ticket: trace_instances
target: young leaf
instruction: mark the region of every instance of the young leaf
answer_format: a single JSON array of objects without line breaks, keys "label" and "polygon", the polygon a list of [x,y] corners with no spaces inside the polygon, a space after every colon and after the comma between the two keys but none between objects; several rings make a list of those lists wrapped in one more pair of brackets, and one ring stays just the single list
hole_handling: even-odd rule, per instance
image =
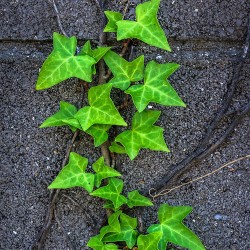
[{"label": "young leaf", "polygon": [[117,41],[129,38],[136,38],[146,43],[160,48],[168,51],[172,51],[171,50],[164,32],[160,26],[157,18],[157,14],[160,3],[160,0],[152,0],[138,5],[136,8],[136,21],[121,20],[116,22],[117,28]]},{"label": "young leaf", "polygon": [[87,55],[94,58],[97,63],[111,48],[112,47],[97,47],[96,49],[92,50],[91,46],[90,41],[87,41],[84,45],[79,54],[80,55]]},{"label": "young leaf", "polygon": [[125,148],[121,145],[117,144],[119,143],[113,142],[112,142],[111,146],[109,148],[110,151],[115,153],[122,154],[126,154],[126,152]]},{"label": "young leaf", "polygon": [[117,171],[114,169],[110,167],[105,165],[103,156],[102,158],[101,156],[92,166],[93,170],[96,172],[95,177],[95,185],[98,189],[100,187],[101,183],[102,180],[106,178],[113,177],[117,177],[122,175]]},{"label": "young leaf", "polygon": [[108,22],[105,28],[104,27],[104,32],[115,32],[117,31],[117,27],[116,22],[122,20],[123,18],[122,14],[118,12],[108,11],[104,11],[105,14],[108,20]]},{"label": "young leaf", "polygon": [[118,135],[115,139],[115,141],[121,143],[125,147],[126,151],[132,161],[138,154],[140,149],[143,148],[154,150],[164,151],[165,152],[170,152],[166,145],[163,136],[163,129],[157,126],[153,125],[159,117],[161,112],[160,111],[146,110],[140,113],[135,113],[132,122],[132,130],[127,130]]},{"label": "young leaf", "polygon": [[[80,55],[87,55],[94,58],[97,63],[111,48],[112,47],[99,47],[96,49],[92,50],[91,45],[89,39],[84,45],[81,50],[79,54]],[[95,64],[94,66],[93,64],[92,68],[93,74],[96,74]]]},{"label": "young leaf", "polygon": [[74,117],[74,116],[77,112],[77,108],[73,105],[69,103],[61,101],[60,103],[60,107],[59,111],[45,120],[40,126],[40,128],[51,127],[56,126],[60,126],[69,125],[62,120],[66,119],[69,119]]},{"label": "young leaf", "polygon": [[105,244],[103,243],[100,235],[96,235],[98,236],[91,237],[87,244],[88,247],[90,247],[95,250],[118,250],[118,246],[114,244]]},{"label": "young leaf", "polygon": [[174,63],[161,64],[151,61],[146,67],[144,81],[144,85],[140,85],[142,84],[132,86],[124,92],[131,95],[134,103],[139,112],[143,111],[150,102],[153,102],[168,106],[181,106],[185,107],[185,105],[176,92],[170,84],[166,79],[168,77],[180,66]]},{"label": "young leaf", "polygon": [[107,131],[110,129],[111,125],[96,124],[90,127],[90,128],[85,131],[94,138],[94,143],[95,147],[97,147],[104,143],[108,139],[108,135]]},{"label": "young leaf", "polygon": [[158,245],[160,240],[162,236],[162,233],[160,232],[155,232],[145,235],[140,235],[137,239],[138,250],[156,250],[158,249]]},{"label": "young leaf", "polygon": [[[108,135],[107,130],[112,126],[108,125],[95,124],[85,131],[87,133],[93,137],[94,139],[94,143],[95,147],[97,147],[104,143],[108,139]],[[63,119],[62,121],[66,124],[70,125],[71,127],[83,130],[77,118],[69,118],[67,119]]]},{"label": "young leaf", "polygon": [[143,55],[131,62],[126,61],[126,60],[114,52],[110,51],[104,56],[104,60],[106,64],[107,64],[114,76],[109,82],[110,83],[111,83],[113,87],[120,88],[121,90],[125,90],[126,89],[130,86],[131,82],[143,80],[144,62],[144,57]]},{"label": "young leaf", "polygon": [[104,203],[103,208],[107,209],[111,209],[111,210],[115,211],[114,205],[112,201],[108,200],[107,199]]},{"label": "young leaf", "polygon": [[122,192],[123,188],[123,181],[120,179],[114,178],[110,178],[109,180],[109,184],[94,191],[89,195],[95,196],[108,200],[112,201],[114,205],[115,210],[119,209],[120,206],[124,204],[126,204],[127,200],[124,196],[120,194]]},{"label": "young leaf", "polygon": [[86,169],[88,163],[87,159],[71,151],[69,159],[69,163],[62,169],[54,181],[50,184],[48,188],[51,189],[57,189],[61,188],[62,189],[74,187],[81,187],[85,188],[88,192],[92,192],[94,185],[94,174],[84,172]]},{"label": "young leaf", "polygon": [[128,193],[128,200],[127,204],[129,207],[130,208],[137,206],[153,206],[153,203],[146,197],[140,194],[139,194],[138,190],[134,190],[134,191]]},{"label": "young leaf", "polygon": [[72,37],[68,38],[61,35],[57,33],[53,33],[53,44],[54,48],[52,52],[49,56],[45,61],[41,69],[36,86],[37,90],[47,89],[63,81],[72,77],[76,77],[88,82],[92,82],[92,66],[96,63],[95,59],[87,55],[79,55],[75,56],[76,49],[77,43],[76,37]]},{"label": "young leaf", "polygon": [[90,88],[88,94],[88,98],[90,106],[85,107],[79,110],[75,116],[79,121],[84,131],[85,131],[95,124],[101,124],[114,125],[127,126],[126,122],[123,119],[120,115],[110,97],[110,94],[112,86],[111,84],[103,84],[98,86]]},{"label": "young leaf", "polygon": [[133,218],[127,215],[122,213],[120,216],[120,225],[121,231],[119,232],[109,233],[103,237],[103,242],[116,242],[125,241],[128,247],[131,248],[135,245],[138,233],[135,229],[137,226],[137,219],[135,218]]},{"label": "young leaf", "polygon": [[158,246],[159,250],[165,250],[168,242],[170,242],[189,249],[194,250],[204,250],[205,248],[197,236],[181,222],[192,210],[192,207],[184,206],[172,207],[166,204],[160,206],[158,213],[158,217],[161,224],[156,224],[149,227],[147,231],[150,233],[157,232],[161,232],[162,236]]}]

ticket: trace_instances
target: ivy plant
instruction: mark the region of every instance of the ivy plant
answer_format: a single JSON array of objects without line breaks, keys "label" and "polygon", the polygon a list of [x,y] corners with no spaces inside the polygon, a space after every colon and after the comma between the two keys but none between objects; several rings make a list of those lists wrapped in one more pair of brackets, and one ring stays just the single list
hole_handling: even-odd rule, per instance
[{"label": "ivy plant", "polygon": [[[115,137],[109,148],[111,152],[118,154],[127,154],[131,160],[138,156],[140,149],[148,149],[169,152],[163,135],[164,129],[154,124],[160,119],[161,112],[157,110],[148,110],[148,104],[155,103],[166,106],[176,106],[185,107],[184,103],[169,82],[168,77],[178,69],[179,65],[175,63],[160,64],[154,61],[148,61],[145,67],[143,54],[132,61],[128,61],[108,47],[99,47],[92,49],[90,41],[86,42],[77,54],[77,40],[74,36],[69,38],[54,32],[53,39],[53,50],[44,63],[41,69],[36,86],[37,90],[47,89],[72,77],[78,78],[89,83],[88,100],[88,105],[77,109],[74,105],[61,100],[59,110],[41,124],[41,128],[57,126],[68,126],[73,132],[79,130],[93,137],[95,147],[99,147],[108,140],[110,127],[117,126],[129,127]],[[183,224],[182,220],[191,212],[192,208],[184,206],[170,206],[166,204],[161,205],[158,212],[159,224],[151,225],[145,235],[139,233],[137,219],[130,216],[124,212],[129,208],[154,206],[152,201],[143,195],[136,189],[124,194],[123,190],[124,184],[120,173],[105,162],[104,157],[100,157],[92,166],[92,170],[87,169],[89,159],[71,151],[68,163],[49,186],[50,189],[61,189],[77,187],[83,187],[90,195],[104,199],[103,207],[110,210],[107,225],[101,228],[99,234],[93,237],[88,241],[87,246],[95,250],[115,250],[124,247],[142,250],[164,250],[170,242],[189,249],[196,250],[205,249],[198,237]],[[125,39],[138,39],[150,45],[164,50],[171,51],[164,32],[157,19],[157,14],[161,0],[151,0],[138,5],[136,9],[136,21],[124,20],[121,13],[110,11],[105,11],[108,22],[103,32],[116,32],[118,41]],[[113,88],[117,88],[133,100],[136,110],[131,121],[125,121],[111,98],[111,92]],[[96,86],[92,81],[93,77],[97,72],[96,65],[100,60],[104,61],[112,76],[108,82]]]}]

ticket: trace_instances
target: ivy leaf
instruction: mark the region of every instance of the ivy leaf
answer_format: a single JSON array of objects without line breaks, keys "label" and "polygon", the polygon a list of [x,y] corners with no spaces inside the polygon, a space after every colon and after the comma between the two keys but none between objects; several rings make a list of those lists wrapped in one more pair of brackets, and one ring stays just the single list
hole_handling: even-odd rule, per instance
[{"label": "ivy leaf", "polygon": [[138,250],[154,250],[158,249],[158,245],[160,240],[162,236],[162,233],[160,232],[155,232],[145,235],[140,235],[137,240]]},{"label": "ivy leaf", "polygon": [[72,37],[68,38],[64,36],[54,32],[53,37],[53,46],[54,48],[52,52],[49,56],[45,61],[41,69],[36,86],[37,90],[47,89],[63,81],[72,77],[76,77],[88,82],[92,82],[92,66],[96,63],[95,59],[87,55],[75,55],[77,44],[76,37]]},{"label": "ivy leaf", "polygon": [[105,14],[108,20],[108,22],[105,28],[104,27],[104,32],[115,32],[117,31],[117,27],[116,22],[122,20],[123,18],[122,14],[118,12],[108,11],[104,11]]},{"label": "ivy leaf", "polygon": [[92,50],[91,45],[89,39],[84,45],[81,50],[79,54],[80,55],[87,55],[94,58],[97,63],[111,48],[112,47],[97,47],[96,49]]},{"label": "ivy leaf", "polygon": [[109,233],[103,237],[103,242],[116,242],[125,241],[127,245],[130,249],[135,245],[138,233],[135,229],[137,226],[137,219],[135,218],[133,218],[123,213],[120,216],[120,223],[121,231],[119,232]]},{"label": "ivy leaf", "polygon": [[166,204],[160,206],[158,213],[158,217],[161,224],[156,224],[149,227],[147,231],[150,233],[155,232],[161,232],[162,236],[158,246],[159,250],[165,250],[168,242],[170,242],[189,249],[194,250],[204,250],[205,248],[197,236],[181,222],[192,210],[192,207],[184,206],[172,207]]},{"label": "ivy leaf", "polygon": [[101,183],[102,180],[106,178],[113,177],[117,177],[122,175],[117,171],[114,169],[110,167],[105,165],[103,156],[102,158],[101,156],[92,166],[93,170],[96,172],[95,177],[95,185],[98,189],[100,187]]},{"label": "ivy leaf", "polygon": [[136,21],[121,20],[116,22],[117,28],[117,39],[118,41],[129,38],[136,38],[146,43],[160,48],[168,51],[172,51],[171,50],[164,32],[160,26],[157,18],[157,14],[160,3],[160,0],[151,0],[137,6],[136,9]]},{"label": "ivy leaf", "polygon": [[71,118],[67,118],[62,120],[62,122],[63,122],[68,125],[74,128],[76,128],[80,130],[82,130],[82,128],[79,122],[76,118],[72,117]]},{"label": "ivy leaf", "polygon": [[134,190],[134,191],[128,193],[128,200],[127,204],[129,207],[130,208],[137,206],[153,206],[153,203],[149,200],[151,199],[149,199],[144,196],[140,194],[139,194],[138,190]]},{"label": "ivy leaf", "polygon": [[69,163],[62,169],[54,181],[50,184],[48,188],[51,189],[56,189],[60,188],[62,189],[74,187],[81,187],[85,188],[88,192],[92,192],[94,185],[94,178],[95,180],[94,174],[84,172],[86,169],[88,163],[87,159],[71,151],[69,159]]},{"label": "ivy leaf", "polygon": [[138,154],[140,149],[142,148],[167,152],[170,152],[166,145],[163,136],[163,129],[157,126],[153,125],[159,117],[161,112],[160,111],[146,110],[140,113],[138,111],[134,116],[132,122],[132,130],[127,130],[118,135],[115,139],[115,141],[121,143],[125,147],[126,151],[132,161]]},{"label": "ivy leaf", "polygon": [[124,204],[126,204],[127,200],[124,196],[120,194],[122,192],[123,188],[123,181],[120,179],[114,178],[110,178],[109,180],[109,184],[94,191],[89,195],[95,196],[108,200],[112,201],[114,205],[115,210],[119,209],[120,206]]},{"label": "ivy leaf", "polygon": [[40,126],[40,128],[51,127],[56,126],[60,126],[69,125],[62,120],[66,119],[69,119],[73,117],[77,112],[77,108],[73,105],[67,102],[60,101],[60,107],[59,111],[45,120]]},{"label": "ivy leaf", "polygon": [[109,148],[110,151],[115,153],[122,154],[126,154],[126,152],[125,148],[121,145],[115,142],[112,142],[110,147]]},{"label": "ivy leaf", "polygon": [[114,244],[104,244],[102,241],[102,239],[100,235],[96,235],[98,236],[91,237],[87,244],[88,247],[90,247],[95,250],[118,250],[118,246]]},{"label": "ivy leaf", "polygon": [[123,119],[120,115],[110,97],[110,94],[112,86],[111,84],[103,84],[98,86],[90,88],[88,94],[88,98],[90,106],[85,107],[79,110],[75,116],[79,121],[83,130],[85,131],[95,124],[118,125],[123,126],[127,126],[126,122]]},{"label": "ivy leaf", "polygon": [[[94,139],[94,143],[95,147],[97,147],[104,143],[108,139],[108,135],[107,130],[109,130],[111,126],[109,125],[107,125],[95,124],[85,131],[87,133],[93,137]],[[69,118],[67,119],[63,119],[62,121],[66,124],[70,125],[72,128],[76,128],[82,130],[83,130],[78,119],[74,118]]]},{"label": "ivy leaf", "polygon": [[106,200],[103,206],[103,208],[107,209],[111,209],[111,210],[115,211],[114,205],[112,201]]},{"label": "ivy leaf", "polygon": [[144,81],[144,85],[139,84],[130,87],[125,93],[130,94],[132,97],[134,103],[139,112],[143,111],[150,102],[155,102],[163,105],[170,106],[181,106],[185,107],[185,105],[176,92],[170,84],[166,79],[168,77],[180,66],[174,63],[161,64],[151,61],[146,67]]},{"label": "ivy leaf", "polygon": [[[96,49],[92,50],[91,45],[89,39],[84,45],[81,50],[79,54],[80,55],[87,55],[94,58],[97,63],[111,48],[112,47],[97,47]],[[96,70],[94,64],[92,67],[93,74],[96,74]]]},{"label": "ivy leaf", "polygon": [[111,125],[108,125],[96,124],[90,127],[90,128],[85,131],[94,138],[94,143],[95,147],[97,147],[104,143],[108,139],[108,135],[107,131],[110,129]]},{"label": "ivy leaf", "polygon": [[110,83],[111,83],[113,87],[119,88],[123,90],[127,89],[130,85],[131,82],[139,81],[143,79],[144,63],[144,57],[143,55],[131,62],[126,61],[126,60],[114,52],[110,51],[104,56],[104,60],[106,64],[107,64],[114,76],[109,82]]}]

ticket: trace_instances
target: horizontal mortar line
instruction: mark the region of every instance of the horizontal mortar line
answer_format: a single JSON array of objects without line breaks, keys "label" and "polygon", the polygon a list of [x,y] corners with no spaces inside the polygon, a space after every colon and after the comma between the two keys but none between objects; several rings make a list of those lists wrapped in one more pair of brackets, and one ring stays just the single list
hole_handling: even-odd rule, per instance
[{"label": "horizontal mortar line", "polygon": [[[209,38],[210,39],[204,38],[198,38],[182,39],[178,39],[170,38],[167,40],[171,43],[182,43],[199,44],[203,44],[205,45],[209,43],[217,43],[221,44],[225,43],[229,45],[239,45],[243,43],[244,41],[245,40],[225,39],[217,38],[213,39]],[[28,39],[10,39],[0,38],[0,43],[16,43],[35,44],[50,44],[54,41],[51,39],[44,39],[40,40]],[[81,38],[76,40],[79,42],[84,42],[88,40],[97,42],[97,38]],[[109,41],[112,42],[116,43],[118,42],[114,39],[115,40],[110,39]]]}]

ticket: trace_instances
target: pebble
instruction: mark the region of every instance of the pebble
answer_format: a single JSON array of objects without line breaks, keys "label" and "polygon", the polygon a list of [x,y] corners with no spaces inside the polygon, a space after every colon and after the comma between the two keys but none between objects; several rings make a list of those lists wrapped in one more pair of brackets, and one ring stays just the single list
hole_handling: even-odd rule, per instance
[{"label": "pebble", "polygon": [[216,214],[214,217],[215,220],[227,220],[228,216],[220,214]]}]

